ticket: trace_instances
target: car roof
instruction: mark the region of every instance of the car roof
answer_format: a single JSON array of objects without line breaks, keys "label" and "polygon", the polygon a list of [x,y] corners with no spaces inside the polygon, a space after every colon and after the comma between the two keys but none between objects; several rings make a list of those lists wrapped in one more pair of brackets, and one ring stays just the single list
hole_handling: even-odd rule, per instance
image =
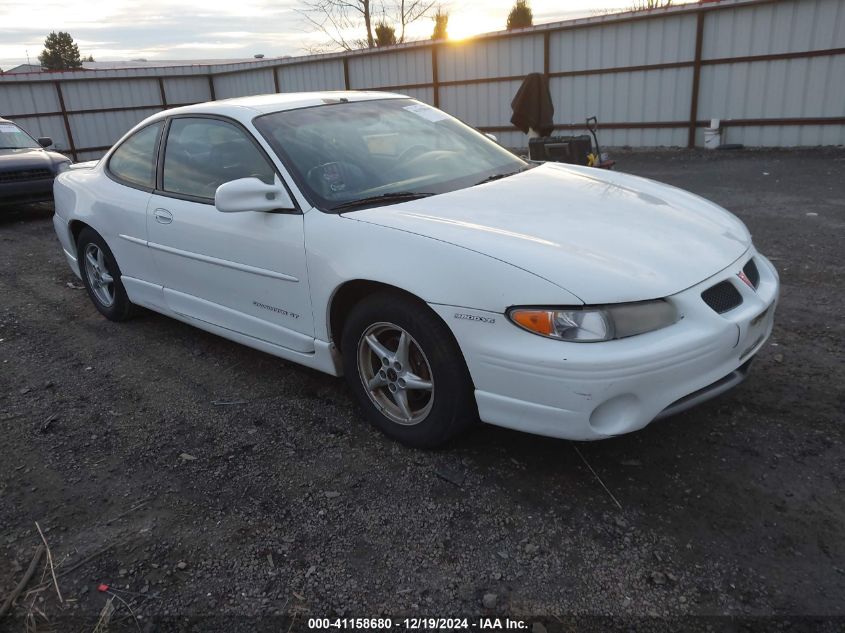
[{"label": "car roof", "polygon": [[13,125],[25,131],[25,128],[21,125],[15,122],[14,120],[5,118],[1,116],[0,117],[0,123],[9,124]]},{"label": "car roof", "polygon": [[227,115],[238,120],[251,119],[258,115],[294,109],[324,105],[346,100],[350,102],[385,99],[409,98],[405,95],[395,93],[372,91],[322,91],[318,92],[284,93],[259,95],[218,100],[173,108],[159,113],[162,117],[177,114],[187,114],[194,113]]}]

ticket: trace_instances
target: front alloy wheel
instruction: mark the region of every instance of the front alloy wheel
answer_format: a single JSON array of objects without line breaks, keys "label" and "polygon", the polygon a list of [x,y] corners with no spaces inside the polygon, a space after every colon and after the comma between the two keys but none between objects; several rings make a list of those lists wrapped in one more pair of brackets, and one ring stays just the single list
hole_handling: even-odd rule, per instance
[{"label": "front alloy wheel", "polygon": [[374,405],[391,420],[400,425],[416,425],[423,421],[431,410],[434,399],[434,382],[430,364],[419,344],[409,333],[397,325],[385,322],[380,322],[369,326],[358,342],[358,372],[367,394]]},{"label": "front alloy wheel", "polygon": [[405,293],[387,290],[367,297],[353,307],[344,324],[341,341],[344,370],[348,383],[371,423],[392,438],[412,447],[431,448],[441,445],[476,421],[478,416],[473,395],[473,386],[462,352],[449,328],[426,304]]}]

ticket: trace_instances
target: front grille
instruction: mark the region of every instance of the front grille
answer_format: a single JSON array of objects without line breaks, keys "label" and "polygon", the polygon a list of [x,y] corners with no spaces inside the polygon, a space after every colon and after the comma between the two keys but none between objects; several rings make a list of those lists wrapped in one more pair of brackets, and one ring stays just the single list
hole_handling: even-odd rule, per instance
[{"label": "front grille", "polygon": [[701,296],[705,303],[715,311],[720,314],[724,313],[739,306],[742,302],[742,296],[734,285],[730,281],[725,280],[702,292]]},{"label": "front grille", "polygon": [[29,169],[25,170],[20,170],[0,172],[0,183],[17,182],[33,180],[39,180],[52,177],[52,172],[48,169]]},{"label": "front grille", "polygon": [[743,269],[743,271],[746,276],[752,284],[755,289],[757,289],[760,280],[760,276],[759,271],[752,257],[747,263]]}]

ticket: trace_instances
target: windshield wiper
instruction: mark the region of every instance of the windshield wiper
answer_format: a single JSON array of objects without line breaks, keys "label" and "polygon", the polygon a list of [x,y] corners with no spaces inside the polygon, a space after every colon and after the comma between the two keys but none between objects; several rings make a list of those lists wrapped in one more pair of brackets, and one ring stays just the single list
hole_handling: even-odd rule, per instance
[{"label": "windshield wiper", "polygon": [[334,211],[353,208],[370,204],[398,202],[410,201],[435,195],[433,193],[425,192],[405,192],[391,192],[349,201],[340,204],[331,208]]},{"label": "windshield wiper", "polygon": [[477,182],[472,186],[475,186],[501,179],[523,172],[526,169],[520,169],[516,171],[503,173],[499,174],[495,174],[487,177]]}]

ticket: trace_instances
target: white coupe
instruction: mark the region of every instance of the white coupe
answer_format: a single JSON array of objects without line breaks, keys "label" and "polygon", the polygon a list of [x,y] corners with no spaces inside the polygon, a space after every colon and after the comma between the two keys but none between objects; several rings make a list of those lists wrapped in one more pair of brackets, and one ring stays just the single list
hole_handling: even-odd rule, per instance
[{"label": "white coupe", "polygon": [[437,447],[476,420],[544,435],[582,441],[628,433],[726,391],[743,379],[754,356],[771,332],[780,281],[772,264],[755,250],[745,225],[721,207],[677,188],[624,174],[560,164],[531,165],[444,112],[401,95],[371,92],[327,92],[257,96],[180,107],[153,115],[133,128],[98,162],[78,165],[56,178],[54,226],[69,265],[81,277],[96,308],[107,318],[122,322],[140,305],[279,357],[345,378],[370,420],[390,437],[415,447]]}]

